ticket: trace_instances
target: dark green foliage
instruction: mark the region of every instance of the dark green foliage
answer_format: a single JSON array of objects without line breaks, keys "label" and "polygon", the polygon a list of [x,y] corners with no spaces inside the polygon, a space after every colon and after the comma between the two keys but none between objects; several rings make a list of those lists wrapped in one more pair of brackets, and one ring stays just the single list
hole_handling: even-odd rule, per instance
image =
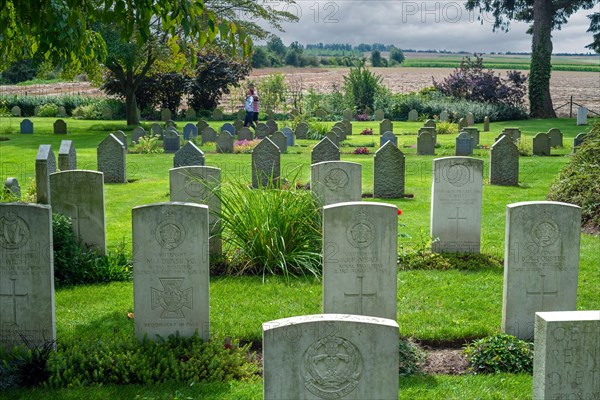
[{"label": "dark green foliage", "polygon": [[399,372],[400,376],[406,376],[418,374],[422,372],[422,368],[427,356],[425,351],[421,350],[415,343],[407,339],[400,339],[399,344]]},{"label": "dark green foliage", "polygon": [[92,250],[83,250],[73,232],[71,219],[61,214],[53,214],[54,273],[57,286],[62,286],[130,280],[131,274],[131,263],[128,259],[122,245],[113,251],[109,251],[106,256],[99,256]]},{"label": "dark green foliage", "polygon": [[466,116],[467,112],[472,112],[476,122],[481,122],[485,116],[489,116],[491,120],[499,121],[525,119],[527,116],[525,109],[504,104],[499,104],[483,103],[458,99],[444,96],[438,92],[431,92],[426,94],[416,94],[418,93],[386,95],[382,92],[381,99],[379,93],[375,100],[375,108],[382,109],[387,117],[388,115],[393,120],[405,121],[408,117],[408,114],[411,109],[415,109],[421,115],[431,118],[435,115],[440,115],[445,110],[458,117]]},{"label": "dark green foliage", "polygon": [[10,95],[3,98],[6,102],[6,106],[9,110],[15,106],[21,107],[22,116],[34,116],[34,111],[36,106],[42,106],[45,104],[52,104],[57,107],[62,105],[70,116],[74,109],[80,106],[97,105],[100,107],[107,103],[115,111],[117,111],[115,117],[123,113],[124,108],[121,103],[109,100],[77,95],[49,96]]},{"label": "dark green foliage", "polygon": [[549,200],[559,201],[579,205],[582,209],[582,226],[587,227],[594,231],[600,230],[600,123],[596,122],[582,145],[563,169],[555,182],[551,187],[548,196]]},{"label": "dark green foliage", "polygon": [[397,62],[398,64],[402,64],[404,62],[405,58],[404,54],[403,54],[402,50],[399,49],[394,47],[390,51],[389,56],[390,60]]},{"label": "dark green foliage", "polygon": [[399,269],[406,270],[446,270],[450,269],[463,270],[502,270],[503,266],[503,261],[491,255],[485,254],[463,253],[432,253],[427,250],[422,249],[412,252],[399,254],[398,259]]},{"label": "dark green foliage", "polygon": [[229,273],[263,275],[283,275],[287,277],[302,275],[319,277],[321,273],[321,218],[314,199],[310,191],[296,189],[294,184],[287,188],[278,189],[271,187],[252,189],[242,182],[237,182],[221,189],[217,195],[221,198],[222,207],[220,216],[222,221],[225,252],[230,259]]},{"label": "dark green foliage", "polygon": [[28,387],[32,387],[46,381],[50,375],[47,367],[48,361],[55,347],[55,341],[49,341],[38,346],[34,346],[30,344],[26,337],[21,336],[24,346],[17,346],[10,352],[0,352],[0,389],[5,389],[17,386]]},{"label": "dark green foliage", "polygon": [[349,99],[349,103],[351,103],[356,113],[360,113],[367,112],[368,109],[373,109],[373,106],[376,94],[382,87],[382,77],[374,74],[364,66],[364,62],[356,66],[351,68],[347,76],[344,76],[344,89]]},{"label": "dark green foliage", "polygon": [[9,84],[14,84],[30,80],[34,78],[37,71],[33,64],[32,59],[25,59],[13,63],[10,67],[5,70],[0,74],[1,80]]},{"label": "dark green foliage", "polygon": [[224,381],[249,379],[257,373],[257,366],[251,360],[251,356],[248,352],[248,346],[241,347],[215,342],[204,342],[196,335],[190,338],[171,336],[167,339],[154,342],[149,340],[139,341],[133,338],[130,342],[108,343],[103,342],[87,343],[75,343],[58,350],[51,358],[48,367],[50,375],[47,384],[51,387],[66,387],[76,385],[127,384],[151,384],[171,381],[185,383],[204,381]]},{"label": "dark green foliage", "polygon": [[474,373],[499,373],[503,372],[514,373],[527,373],[531,374],[533,371],[533,344],[520,340],[513,336],[505,334],[499,334],[474,341],[465,348],[464,353],[470,365],[470,370]]},{"label": "dark green foliage", "polygon": [[373,50],[371,53],[371,63],[373,67],[380,67],[384,66],[383,61],[383,59],[381,55],[381,52],[377,50]]},{"label": "dark green foliage", "polygon": [[505,78],[495,75],[491,69],[484,70],[483,59],[480,54],[475,54],[474,60],[467,56],[462,59],[459,67],[451,74],[439,83],[433,80],[434,87],[444,95],[481,103],[503,104],[515,107],[522,107],[526,91],[525,84],[528,77],[517,71],[508,71]]},{"label": "dark green foliage", "polygon": [[194,78],[191,78],[188,82],[188,92],[191,97],[189,101],[189,105],[196,110],[207,109],[215,109],[223,94],[229,94],[231,86],[237,87],[239,82],[247,76],[250,70],[249,63],[245,60],[239,60],[225,54],[214,51],[207,51],[198,54],[197,65]]}]

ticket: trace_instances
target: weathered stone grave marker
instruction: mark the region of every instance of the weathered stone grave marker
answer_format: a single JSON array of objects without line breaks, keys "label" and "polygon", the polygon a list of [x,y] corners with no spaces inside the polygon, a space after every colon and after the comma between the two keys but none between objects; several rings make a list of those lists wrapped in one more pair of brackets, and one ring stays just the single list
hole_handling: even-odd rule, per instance
[{"label": "weathered stone grave marker", "polygon": [[586,107],[578,107],[577,112],[577,124],[578,126],[583,125],[587,125],[587,115],[588,111]]},{"label": "weathered stone grave marker", "polygon": [[104,183],[126,183],[126,150],[125,146],[114,134],[110,134],[97,146],[97,155],[98,171],[103,172],[104,174]]},{"label": "weathered stone grave marker", "polygon": [[51,174],[50,179],[52,211],[62,214],[71,218],[74,233],[76,238],[80,238],[85,248],[93,248],[101,255],[106,255],[106,233],[104,187],[103,174],[97,171],[77,170],[69,170]]},{"label": "weathered stone grave marker", "polygon": [[506,224],[502,326],[502,330],[521,339],[532,340],[534,331],[534,312],[545,311],[568,311],[576,309],[576,305],[579,259],[579,248],[581,213],[580,207],[565,203],[541,201],[515,203],[507,205]]},{"label": "weathered stone grave marker", "polygon": [[54,278],[52,238],[52,211],[50,206],[25,203],[0,203],[0,246],[2,253],[0,260],[0,347],[10,352],[14,346],[24,345],[23,338],[27,340],[29,346],[36,347],[44,345],[56,339],[55,307],[54,298]]},{"label": "weathered stone grave marker", "polygon": [[306,139],[309,128],[308,124],[304,122],[300,122],[296,127],[295,133],[297,139]]},{"label": "weathered stone grave marker", "polygon": [[279,148],[281,154],[282,153],[286,153],[287,151],[287,139],[285,135],[280,131],[276,131],[271,137],[271,139],[275,145]]},{"label": "weathered stone grave marker", "polygon": [[9,195],[15,201],[19,200],[21,196],[21,189],[19,183],[17,179],[13,177],[8,177],[5,181],[4,186],[4,190],[5,194]]},{"label": "weathered stone grave marker", "polygon": [[201,132],[202,140],[202,144],[203,144],[216,141],[217,135],[216,131],[212,128],[212,127],[208,126],[204,128],[203,128]]},{"label": "weathered stone grave marker", "polygon": [[32,134],[34,133],[33,126],[33,122],[29,119],[23,119],[20,124],[20,133],[23,134]]},{"label": "weathered stone grave marker", "polygon": [[473,154],[473,141],[470,134],[462,130],[457,136],[455,140],[455,156],[469,156]]},{"label": "weathered stone grave marker", "polygon": [[377,150],[374,156],[374,197],[379,198],[399,198],[403,197],[405,189],[405,156],[392,141],[387,141],[381,148]]},{"label": "weathered stone grave marker", "polygon": [[374,117],[374,121],[381,121],[385,118],[383,110],[379,109],[377,110],[375,110]]},{"label": "weathered stone grave marker", "polygon": [[481,216],[482,214],[483,160],[466,157],[447,157],[433,160],[433,175],[431,217],[431,237],[440,239],[432,244],[432,251],[438,253],[479,253],[480,249]]},{"label": "weathered stone grave marker", "polygon": [[390,120],[386,119],[385,119],[381,121],[379,125],[379,134],[381,135],[386,132],[390,131],[393,132],[393,124]]},{"label": "weathered stone grave marker", "polygon": [[38,149],[38,152],[36,156],[36,187],[37,203],[49,204],[51,199],[49,177],[50,174],[56,172],[56,159],[51,145],[45,145],[41,144]]},{"label": "weathered stone grave marker", "polygon": [[311,165],[311,171],[310,184],[311,190],[317,201],[320,207],[336,203],[357,201],[361,201],[362,189],[362,167],[359,163],[340,161],[328,161],[316,163]]},{"label": "weathered stone grave marker", "polygon": [[600,387],[600,310],[586,311],[538,312],[535,317],[535,334],[533,372],[533,399],[593,399],[598,398]]},{"label": "weathered stone grave marker", "polygon": [[417,135],[417,155],[435,155],[435,139],[431,133],[427,131],[425,131]]},{"label": "weathered stone grave marker", "polygon": [[397,138],[392,131],[386,131],[380,138],[380,148],[381,146],[382,148],[385,143],[389,142],[393,143],[394,146],[397,146],[398,139]]},{"label": "weathered stone grave marker", "polygon": [[409,111],[408,116],[408,122],[416,122],[418,119],[418,114],[417,110],[413,109]]},{"label": "weathered stone grave marker", "polygon": [[397,318],[397,207],[389,204],[369,202],[351,202],[328,205],[323,208],[323,313],[333,313],[365,315],[393,319]]},{"label": "weathered stone grave marker", "polygon": [[189,140],[198,136],[198,132],[197,127],[194,123],[189,123],[184,126],[183,130],[183,134],[184,140]]},{"label": "weathered stone grave marker", "polygon": [[54,134],[68,134],[67,127],[67,125],[64,120],[60,119],[59,119],[55,121],[53,126],[54,132]]},{"label": "weathered stone grave marker", "polygon": [[280,170],[280,150],[267,136],[252,150],[252,185],[254,188],[275,186],[276,188],[279,184]]},{"label": "weathered stone grave marker", "polygon": [[166,129],[163,134],[163,148],[165,153],[175,153],[180,150],[181,144],[181,138],[178,133],[178,132],[172,129]]},{"label": "weathered stone grave marker", "polygon": [[132,211],[133,237],[134,250],[133,259],[134,302],[135,322],[134,328],[136,337],[140,339],[146,336],[151,340],[177,333],[184,337],[192,336],[195,332],[206,341],[209,337],[209,250],[208,206],[198,204],[197,203],[159,203],[135,207]]},{"label": "weathered stone grave marker", "polygon": [[203,153],[194,143],[190,141],[185,144],[182,148],[175,153],[174,158],[174,168],[188,166],[203,166],[205,163],[205,158]]},{"label": "weathered stone grave marker", "polygon": [[234,137],[227,131],[222,131],[217,135],[216,142],[216,153],[233,153]]},{"label": "weathered stone grave marker", "polygon": [[492,145],[490,153],[490,184],[495,185],[514,186],[518,186],[519,174],[519,151],[517,147],[510,139],[507,135],[503,135],[499,140]]},{"label": "weathered stone grave marker", "polygon": [[77,158],[75,146],[72,140],[62,140],[59,150],[58,159],[58,167],[61,171],[72,170],[77,169]]},{"label": "weathered stone grave marker", "polygon": [[295,399],[376,399],[387,400],[398,399],[399,331],[398,325],[394,320],[353,315],[321,314],[287,318],[263,323],[263,374],[264,380],[263,399],[268,400]]},{"label": "weathered stone grave marker", "polygon": [[548,138],[550,141],[550,146],[553,147],[563,147],[563,136],[561,131],[557,128],[551,128],[547,133]]},{"label": "weathered stone grave marker", "polygon": [[325,161],[340,161],[340,153],[339,149],[329,138],[325,137],[315,145],[311,152],[311,164],[313,164]]},{"label": "weathered stone grave marker", "polygon": [[[135,144],[139,143],[139,139],[146,136],[146,132],[143,127],[139,126],[133,129],[131,136],[131,144]],[[160,125],[159,128],[160,130]],[[162,134],[162,129],[161,132]],[[154,130],[153,133],[154,135]]]},{"label": "weathered stone grave marker", "polygon": [[551,150],[550,141],[546,133],[537,133],[533,139],[533,155],[540,156],[551,156]]}]

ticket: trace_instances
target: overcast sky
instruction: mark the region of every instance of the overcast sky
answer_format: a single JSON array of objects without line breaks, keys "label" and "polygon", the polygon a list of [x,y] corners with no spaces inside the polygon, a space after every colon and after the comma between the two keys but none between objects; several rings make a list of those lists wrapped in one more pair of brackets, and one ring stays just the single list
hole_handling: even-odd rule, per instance
[{"label": "overcast sky", "polygon": [[[268,1],[269,4],[280,10],[285,8],[300,18],[299,22],[284,24],[285,32],[278,34],[287,46],[293,41],[298,41],[303,44],[312,43],[348,43],[355,45],[362,43],[374,43],[393,44],[400,48],[449,50],[453,51],[502,52],[506,51],[529,52],[531,48],[531,36],[526,34],[527,25],[522,23],[511,23],[510,32],[492,32],[493,20],[490,16],[484,16],[483,26],[477,19],[478,13],[470,13],[463,7],[464,1],[451,1],[353,0],[318,1],[312,0],[297,0],[296,4],[288,5],[282,2]],[[584,47],[591,42],[591,34],[586,32],[589,26],[589,19],[585,16],[594,10],[584,10],[572,16],[562,30],[553,32],[554,52],[582,53],[590,51]]]}]

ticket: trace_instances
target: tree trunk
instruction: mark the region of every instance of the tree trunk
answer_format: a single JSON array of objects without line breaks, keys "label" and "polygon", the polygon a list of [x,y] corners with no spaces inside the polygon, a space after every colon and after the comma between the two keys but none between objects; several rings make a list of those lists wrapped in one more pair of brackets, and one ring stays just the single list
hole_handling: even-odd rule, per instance
[{"label": "tree trunk", "polygon": [[139,116],[137,110],[137,102],[135,94],[135,89],[130,86],[125,91],[126,97],[125,95],[126,105],[126,113],[127,125],[138,125],[140,121],[139,120]]},{"label": "tree trunk", "polygon": [[552,23],[554,12],[551,1],[543,0],[534,0],[534,17],[532,33],[532,50],[529,79],[529,90],[530,112],[531,117],[538,118],[556,118],[556,114],[554,111],[550,91],[552,41],[551,35],[552,27]]}]

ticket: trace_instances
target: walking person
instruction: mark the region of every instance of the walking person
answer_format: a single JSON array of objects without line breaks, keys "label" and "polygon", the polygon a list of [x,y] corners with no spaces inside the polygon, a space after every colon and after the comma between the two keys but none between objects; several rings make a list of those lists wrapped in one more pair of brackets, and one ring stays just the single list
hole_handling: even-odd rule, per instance
[{"label": "walking person", "polygon": [[256,125],[255,127],[253,120],[254,110],[254,91],[250,88],[247,93],[244,108],[246,112],[246,114],[244,122],[244,127],[251,127],[255,129],[256,129]]},{"label": "walking person", "polygon": [[253,117],[253,121],[256,126],[258,124],[259,108],[259,98],[258,93],[253,84],[251,84],[253,83],[249,84],[249,89],[253,91],[253,113],[254,111]]}]

